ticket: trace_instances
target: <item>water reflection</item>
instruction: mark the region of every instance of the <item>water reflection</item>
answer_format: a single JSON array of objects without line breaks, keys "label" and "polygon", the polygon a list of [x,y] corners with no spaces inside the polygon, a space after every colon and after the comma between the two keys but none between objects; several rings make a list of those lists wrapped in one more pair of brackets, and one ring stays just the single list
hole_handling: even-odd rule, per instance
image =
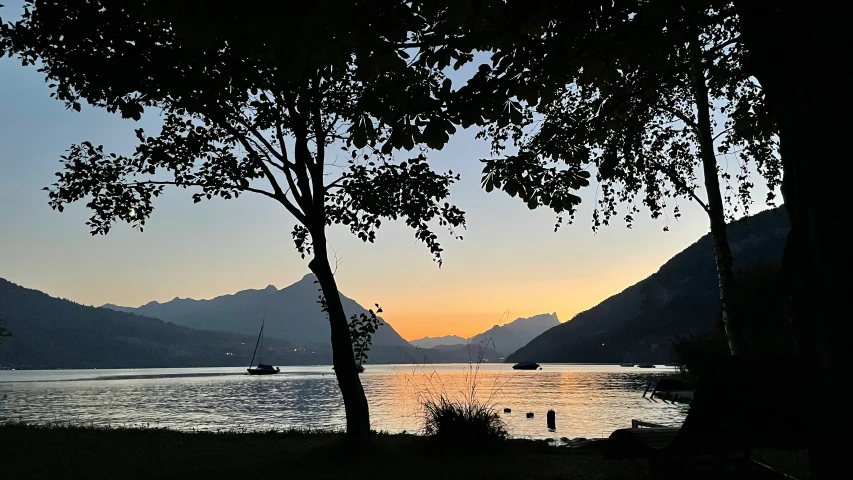
[{"label": "water reflection", "polygon": [[[0,421],[54,422],[61,421],[100,425],[145,425],[184,429],[224,429],[341,428],[344,424],[344,411],[335,379],[328,366],[282,368],[282,374],[252,378],[239,368],[46,371],[0,371]],[[606,436],[614,429],[627,427],[634,418],[656,423],[678,425],[686,415],[686,407],[648,401],[641,396],[649,376],[664,372],[622,368],[617,366],[546,365],[539,371],[515,371],[505,365],[489,365],[473,370],[464,365],[438,365],[425,368],[402,365],[375,365],[368,367],[362,378],[371,408],[372,425],[376,429],[394,432],[419,430],[422,424],[420,400],[443,393],[455,398],[471,397],[494,401],[514,436],[537,438]],[[546,412],[552,409],[556,412],[556,430],[550,433],[546,427]],[[528,412],[535,413],[532,419],[525,418]],[[510,408],[512,413],[504,414],[503,408]]]}]

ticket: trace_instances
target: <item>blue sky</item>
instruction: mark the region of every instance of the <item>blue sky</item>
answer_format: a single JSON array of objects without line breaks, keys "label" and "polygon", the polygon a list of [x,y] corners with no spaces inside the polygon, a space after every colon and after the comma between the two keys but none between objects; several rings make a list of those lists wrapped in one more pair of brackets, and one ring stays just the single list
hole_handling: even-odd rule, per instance
[{"label": "blue sky", "polygon": [[[62,213],[50,210],[43,187],[52,183],[59,168],[59,156],[73,143],[88,140],[117,152],[130,153],[135,145],[134,127],[156,128],[157,115],[150,111],[139,123],[84,106],[79,114],[52,99],[42,76],[35,69],[6,58],[0,60],[0,278],[93,306],[108,303],[136,306],[152,300],[166,301],[176,297],[205,298],[273,284],[281,288],[300,279],[309,269],[295,251],[290,234],[294,221],[284,208],[267,199],[248,195],[232,201],[216,200],[193,205],[188,191],[171,191],[155,204],[155,211],[143,234],[119,224],[108,236],[91,236],[85,223],[88,213],[82,204],[72,206]],[[443,150],[428,155],[435,168],[458,171],[463,178],[452,190],[452,201],[467,212],[468,228],[461,242],[444,235],[445,265],[439,270],[425,247],[415,240],[411,230],[398,222],[382,225],[376,244],[363,244],[343,228],[333,227],[328,240],[342,260],[337,276],[341,292],[364,305],[382,304],[386,317],[405,338],[451,334],[472,335],[496,323],[506,309],[510,318],[556,311],[563,321],[656,271],[661,264],[708,231],[708,219],[697,205],[681,200],[683,219],[670,223],[670,232],[661,231],[666,222],[640,215],[630,231],[620,221],[594,235],[589,226],[594,187],[580,193],[584,201],[575,223],[553,233],[554,215],[545,209],[531,211],[521,202],[501,192],[485,193],[480,187],[480,159],[489,157],[488,144],[474,139],[474,131],[460,131]],[[763,189],[758,189],[753,211],[763,209]],[[0,13],[7,20],[18,7],[6,4]]]}]

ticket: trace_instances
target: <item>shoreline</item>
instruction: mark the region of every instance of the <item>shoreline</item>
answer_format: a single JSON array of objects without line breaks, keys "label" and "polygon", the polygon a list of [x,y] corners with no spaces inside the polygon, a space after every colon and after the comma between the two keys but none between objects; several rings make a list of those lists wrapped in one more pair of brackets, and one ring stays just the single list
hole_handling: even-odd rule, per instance
[{"label": "shoreline", "polygon": [[[232,480],[271,478],[329,479],[341,478],[381,480],[395,478],[434,480],[438,478],[470,478],[551,480],[558,479],[627,479],[636,477],[637,462],[629,460],[604,460],[602,454],[607,441],[593,442],[581,448],[555,447],[542,440],[511,439],[498,446],[475,450],[440,445],[431,437],[403,434],[373,433],[369,449],[357,455],[341,447],[344,436],[341,432],[296,429],[276,432],[182,432],[161,428],[50,426],[0,424],[0,445],[4,454],[0,467],[3,478],[141,478],[228,478]],[[807,455],[802,452],[762,451],[754,452],[755,459],[802,480],[808,477]],[[690,478],[718,478],[719,471],[707,471],[701,464],[690,469]]]},{"label": "shoreline", "polygon": [[0,441],[4,455],[0,470],[7,472],[2,478],[140,478],[228,478],[232,480],[266,478],[297,478],[304,479],[355,478],[376,479],[397,478],[433,480],[437,478],[528,478],[536,480],[552,480],[556,478],[627,478],[632,468],[630,462],[604,462],[598,449],[573,449],[549,446],[542,440],[510,439],[500,447],[482,451],[469,452],[441,447],[430,437],[402,434],[374,433],[369,451],[359,455],[348,454],[339,448],[344,436],[341,432],[295,430],[274,433],[198,432],[192,433],[158,429],[39,426],[0,424]]}]

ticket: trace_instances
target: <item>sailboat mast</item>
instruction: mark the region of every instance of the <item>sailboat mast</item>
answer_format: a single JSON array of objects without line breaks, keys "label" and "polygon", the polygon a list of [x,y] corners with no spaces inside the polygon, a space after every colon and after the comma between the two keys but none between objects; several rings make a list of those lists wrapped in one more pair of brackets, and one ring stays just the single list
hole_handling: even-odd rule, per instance
[{"label": "sailboat mast", "polygon": [[265,319],[265,312],[264,314],[264,320],[262,320],[262,325],[261,332],[259,336],[260,342],[260,351],[258,355],[259,364],[260,364],[262,360],[263,346],[263,334]]},{"label": "sailboat mast", "polygon": [[[256,342],[256,346],[253,355],[252,359],[250,363],[251,368],[254,364],[254,360],[258,350],[258,348],[260,344],[264,326],[265,320],[265,310],[264,313],[262,321],[262,327],[259,333],[259,336]],[[259,364],[260,362],[260,357],[259,359]]]}]

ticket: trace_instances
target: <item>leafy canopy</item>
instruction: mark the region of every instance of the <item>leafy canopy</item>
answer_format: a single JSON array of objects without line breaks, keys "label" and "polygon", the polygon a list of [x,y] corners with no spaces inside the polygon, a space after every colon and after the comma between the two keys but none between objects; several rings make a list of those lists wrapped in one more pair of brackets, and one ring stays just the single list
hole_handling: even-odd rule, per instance
[{"label": "leafy canopy", "polygon": [[[484,127],[480,136],[492,139],[493,153],[504,158],[484,160],[483,185],[487,192],[497,188],[522,199],[531,209],[546,205],[558,213],[558,227],[564,214],[571,219],[580,200],[575,191],[588,185],[593,174],[599,189],[592,227],[608,223],[620,204],[631,205],[625,218],[629,225],[638,209],[634,200],[641,199],[656,219],[667,210],[667,199],[688,197],[708,208],[697,194],[696,171],[700,163],[695,91],[692,82],[693,65],[697,64],[721,123],[715,127],[717,153],[740,161],[736,192],[731,185],[731,173],[722,170],[729,205],[735,195],[745,210],[749,205],[751,161],[768,181],[771,202],[780,177],[775,124],[766,107],[761,89],[745,72],[746,55],[739,41],[738,20],[728,2],[692,1],[677,8],[661,1],[527,3],[524,10],[517,1],[493,2],[493,28],[458,28],[454,31],[480,42],[478,47],[492,52],[491,60],[456,94],[455,107],[474,115],[486,111],[490,120],[477,122]],[[447,20],[448,37],[453,37],[453,22]],[[515,154],[505,154],[508,145],[518,147]],[[519,29],[503,29],[510,22],[517,22]],[[677,202],[673,214],[678,216]]]},{"label": "leafy canopy", "polygon": [[[428,63],[411,61],[413,33],[423,30],[424,19],[413,4],[396,0],[324,1],[301,4],[298,19],[277,8],[276,2],[262,1],[245,8],[197,0],[174,2],[163,0],[74,0],[58,2],[27,0],[21,20],[0,26],[0,51],[19,58],[24,65],[38,65],[59,100],[78,111],[82,102],[138,120],[148,108],[159,112],[164,122],[155,135],[137,128],[138,145],[131,155],[112,153],[89,141],[72,146],[62,158],[63,170],[49,192],[51,205],[60,211],[65,204],[86,199],[93,213],[88,223],[93,234],[105,234],[117,220],[142,229],[153,210],[153,200],[168,186],[193,189],[194,202],[215,197],[230,199],[245,193],[261,194],[282,204],[298,221],[292,236],[302,256],[325,242],[324,226],[343,223],[362,240],[372,242],[382,219],[404,219],[440,263],[441,248],[430,223],[450,228],[464,226],[464,212],[444,201],[457,175],[432,171],[426,160],[426,148],[441,148],[455,130],[453,121],[437,96],[450,88],[450,81]],[[400,162],[393,155],[402,149],[413,152]],[[339,162],[331,152],[345,150],[345,160]]]}]

